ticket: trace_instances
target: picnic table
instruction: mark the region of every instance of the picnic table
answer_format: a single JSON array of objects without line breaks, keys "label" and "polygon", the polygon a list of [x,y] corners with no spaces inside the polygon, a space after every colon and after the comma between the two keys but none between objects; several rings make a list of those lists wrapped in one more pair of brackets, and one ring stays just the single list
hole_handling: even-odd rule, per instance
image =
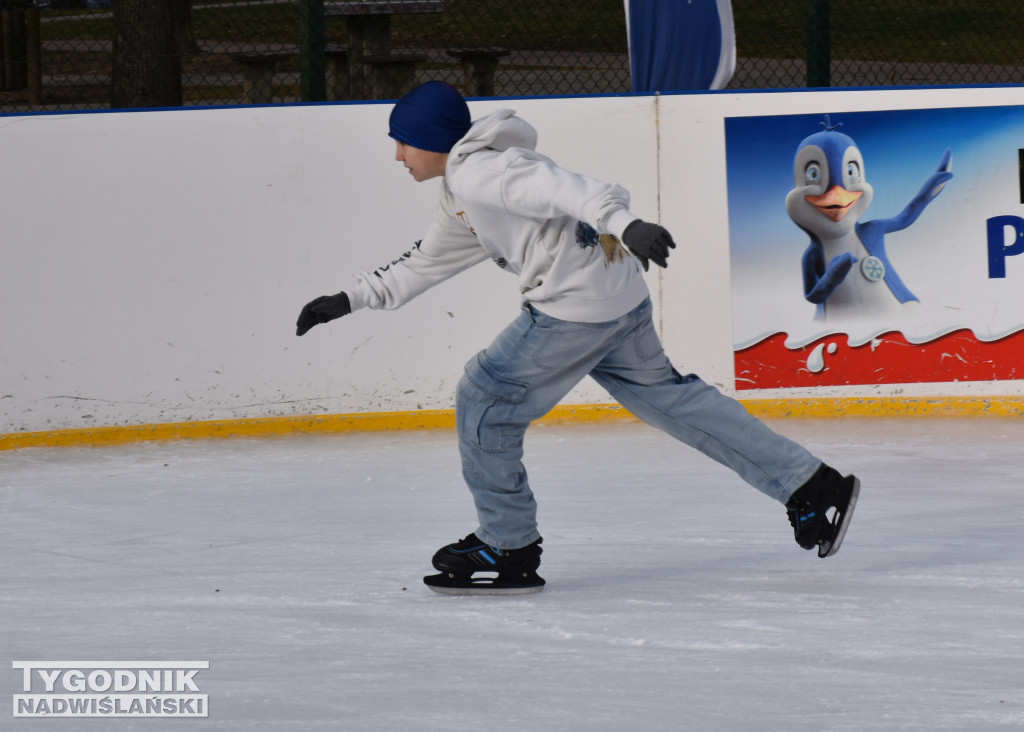
[{"label": "picnic table", "polygon": [[395,52],[391,50],[391,19],[396,15],[438,13],[444,12],[444,0],[356,0],[352,1],[332,1],[323,3],[325,17],[342,16],[346,19],[346,37],[349,90],[354,98],[368,98],[397,95],[413,76],[415,64],[426,59],[425,53]]}]

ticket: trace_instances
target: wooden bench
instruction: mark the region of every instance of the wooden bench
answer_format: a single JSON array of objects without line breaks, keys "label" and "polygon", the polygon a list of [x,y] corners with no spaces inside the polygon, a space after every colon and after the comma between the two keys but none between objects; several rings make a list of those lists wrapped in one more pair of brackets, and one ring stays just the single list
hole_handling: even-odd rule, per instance
[{"label": "wooden bench", "polygon": [[230,54],[231,58],[242,66],[243,80],[243,96],[245,103],[254,104],[268,104],[273,102],[273,81],[278,63],[292,57],[297,53],[297,49],[283,49],[239,51]]},{"label": "wooden bench", "polygon": [[[229,48],[229,55],[237,63],[242,66],[244,102],[252,104],[267,104],[273,102],[273,81],[279,63],[286,61],[300,54],[301,48],[285,45],[269,44],[265,46]],[[350,78],[348,64],[349,54],[346,46],[328,45],[324,49],[324,68],[327,99],[333,101],[350,99]],[[210,53],[218,52],[218,47],[211,44],[204,44],[203,51]]]},{"label": "wooden bench", "polygon": [[362,56],[362,63],[370,67],[370,99],[396,99],[411,91],[415,84],[416,65],[427,60],[427,54],[420,52],[392,52],[386,54]]},{"label": "wooden bench", "polygon": [[326,97],[327,101],[338,101],[351,99],[351,94],[349,70],[349,55],[347,47],[334,45],[327,45],[324,50]]},{"label": "wooden bench", "polygon": [[446,53],[460,61],[464,72],[464,91],[466,96],[474,97],[493,96],[495,92],[494,79],[499,60],[509,55],[509,50],[498,47],[485,47],[483,48],[448,48]]}]

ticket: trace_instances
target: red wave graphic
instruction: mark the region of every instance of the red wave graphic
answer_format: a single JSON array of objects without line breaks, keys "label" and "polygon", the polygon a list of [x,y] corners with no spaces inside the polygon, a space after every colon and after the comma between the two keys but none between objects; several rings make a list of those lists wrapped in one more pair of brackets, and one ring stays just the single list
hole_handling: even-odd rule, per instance
[{"label": "red wave graphic", "polygon": [[986,342],[978,340],[971,330],[957,330],[922,345],[911,343],[899,332],[886,333],[861,346],[850,346],[847,334],[836,334],[821,338],[803,347],[792,349],[785,347],[786,333],[776,334],[751,346],[735,352],[736,390],[848,385],[1008,380],[1024,378],[1024,330],[996,341]]}]

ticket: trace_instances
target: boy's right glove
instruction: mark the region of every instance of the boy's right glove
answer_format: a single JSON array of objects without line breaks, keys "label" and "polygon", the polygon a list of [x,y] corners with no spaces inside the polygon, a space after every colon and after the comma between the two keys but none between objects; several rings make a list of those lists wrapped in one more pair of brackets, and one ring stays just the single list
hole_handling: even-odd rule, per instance
[{"label": "boy's right glove", "polygon": [[663,268],[667,267],[667,257],[670,249],[674,249],[676,245],[667,229],[659,225],[650,223],[637,219],[628,225],[623,233],[623,242],[626,246],[640,261],[645,271],[649,270],[649,260]]},{"label": "boy's right glove", "polygon": [[296,336],[302,336],[317,324],[322,324],[351,313],[351,308],[348,296],[344,291],[334,295],[319,297],[306,304],[302,309],[297,321]]}]

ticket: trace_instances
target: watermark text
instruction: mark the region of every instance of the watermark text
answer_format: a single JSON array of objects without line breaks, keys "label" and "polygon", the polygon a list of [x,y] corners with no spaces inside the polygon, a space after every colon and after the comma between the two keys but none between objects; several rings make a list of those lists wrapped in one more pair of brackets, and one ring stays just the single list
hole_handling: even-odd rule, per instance
[{"label": "watermark text", "polygon": [[208,695],[201,692],[196,675],[209,667],[209,662],[130,662],[90,661],[68,662],[36,661],[13,661],[12,668],[22,670],[22,692],[13,696],[13,713],[15,717],[208,717]]}]

